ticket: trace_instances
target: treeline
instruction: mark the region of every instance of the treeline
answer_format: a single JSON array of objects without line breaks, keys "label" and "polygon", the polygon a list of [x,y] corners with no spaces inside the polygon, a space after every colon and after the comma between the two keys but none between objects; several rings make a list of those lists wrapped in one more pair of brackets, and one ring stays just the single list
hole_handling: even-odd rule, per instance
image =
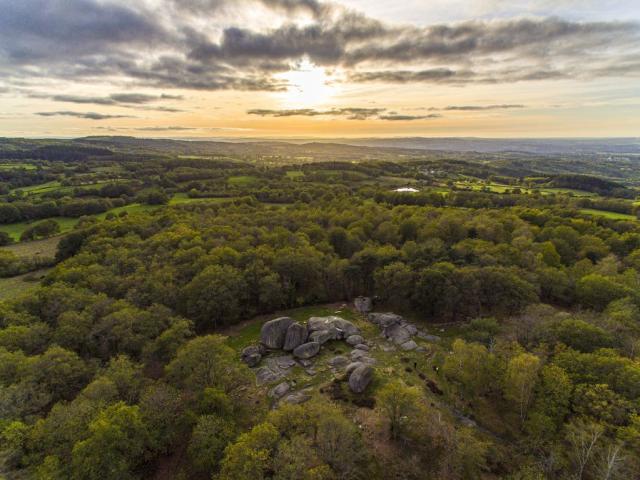
[{"label": "treeline", "polygon": [[[112,221],[96,227],[100,238],[111,237],[109,255],[118,250],[119,264],[138,264],[136,259],[146,258],[145,265],[130,271],[102,265],[99,291],[117,298],[127,298],[142,307],[158,302],[195,320],[198,327],[204,329],[230,323],[250,315],[308,304],[343,299],[365,294],[405,303],[431,317],[452,320],[491,314],[510,314],[539,301],[601,309],[615,299],[628,296],[636,298],[630,277],[640,245],[638,228],[621,222],[619,232],[589,220],[573,218],[569,213],[535,209],[465,210],[402,206],[393,208],[372,204],[351,205],[345,196],[319,206],[297,204],[295,208],[267,208],[247,202],[235,202],[236,206],[192,205],[150,220],[118,220],[116,230]],[[66,262],[67,268],[84,265],[84,256],[101,265],[106,252],[85,241],[84,253]],[[51,278],[90,288],[96,279],[68,277],[65,268],[60,268]],[[180,257],[172,253],[176,232],[180,232]],[[162,264],[162,281],[155,270]],[[139,238],[130,246],[129,238]]]},{"label": "treeline", "polygon": [[599,195],[634,199],[637,193],[619,183],[602,178],[587,175],[563,174],[553,177],[550,183],[553,187],[576,189],[595,193]]},{"label": "treeline", "polygon": [[56,162],[76,162],[91,158],[111,156],[113,153],[110,149],[97,147],[82,146],[66,144],[64,145],[46,145],[32,149],[26,150],[4,150],[0,152],[0,156],[4,158],[13,160],[22,159],[44,160]]},{"label": "treeline", "polygon": [[11,203],[0,203],[0,224],[7,224],[61,216],[66,217],[78,218],[87,215],[92,215],[102,213],[114,208],[123,206],[126,204],[125,200],[118,198],[109,199],[104,197],[103,199],[92,199],[53,201],[47,201],[40,203],[33,203],[18,201]]}]

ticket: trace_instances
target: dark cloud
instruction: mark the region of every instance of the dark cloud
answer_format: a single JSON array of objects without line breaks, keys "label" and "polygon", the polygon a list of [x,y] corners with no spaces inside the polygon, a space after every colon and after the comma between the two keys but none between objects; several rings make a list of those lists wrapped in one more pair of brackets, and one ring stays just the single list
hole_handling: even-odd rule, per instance
[{"label": "dark cloud", "polygon": [[381,120],[394,121],[411,121],[429,119],[441,118],[443,116],[438,114],[422,115],[414,115],[392,114],[382,115],[377,118]]},{"label": "dark cloud", "polygon": [[150,103],[162,100],[175,100],[184,98],[182,97],[163,94],[159,96],[137,93],[120,93],[116,94],[112,94],[106,97],[91,97],[71,95],[54,95],[50,96],[37,94],[37,98],[49,98],[55,101],[61,102],[83,104],[112,105],[133,104],[137,105]]},{"label": "dark cloud", "polygon": [[102,120],[124,118],[134,118],[126,115],[114,115],[104,114],[93,112],[85,112],[63,111],[55,111],[53,112],[38,112],[37,115],[45,117],[60,116],[67,116],[80,118],[94,120]]},{"label": "dark cloud", "polygon": [[438,114],[420,115],[419,116],[398,114],[397,112],[388,112],[386,108],[336,108],[328,110],[302,109],[279,110],[259,109],[250,110],[246,113],[252,115],[280,117],[307,116],[305,117],[328,116],[346,117],[351,120],[360,120],[375,119],[393,121],[406,121],[428,119],[442,117]]},{"label": "dark cloud", "polygon": [[357,72],[350,75],[349,80],[355,82],[376,82],[399,83],[419,82],[440,83],[453,83],[466,80],[474,76],[473,72],[458,72],[449,68],[437,68],[418,71],[396,70],[381,71]]},{"label": "dark cloud", "polygon": [[[146,9],[146,2],[127,2],[120,0],[0,0],[0,77],[11,80],[49,78],[89,81],[127,80],[146,87],[215,90],[279,91],[287,86],[273,77],[304,57],[322,66],[346,68],[349,81],[398,83],[421,82],[449,84],[492,83],[639,75],[640,25],[632,22],[575,22],[555,18],[478,21],[427,26],[391,25],[329,3],[316,0],[178,0],[159,2],[155,10]],[[256,3],[285,16],[277,28],[257,31],[235,22],[225,9],[253,8]],[[139,94],[124,94],[119,98],[74,99],[73,103],[144,105],[158,98]],[[225,25],[221,32],[208,26],[217,21]],[[306,14],[311,20],[296,24],[298,14]]]},{"label": "dark cloud", "polygon": [[288,109],[280,110],[258,109],[249,110],[247,113],[253,115],[279,117],[306,116],[308,117],[323,116],[342,116],[354,120],[363,120],[377,116],[387,110],[382,108],[336,108],[334,109],[326,110],[304,109]]},{"label": "dark cloud", "polygon": [[260,4],[268,8],[281,11],[292,14],[301,12],[308,13],[315,17],[321,17],[331,10],[333,6],[314,0],[171,0],[177,10],[191,12],[199,14],[211,14],[215,13],[219,10],[230,5],[252,7],[253,5]]}]

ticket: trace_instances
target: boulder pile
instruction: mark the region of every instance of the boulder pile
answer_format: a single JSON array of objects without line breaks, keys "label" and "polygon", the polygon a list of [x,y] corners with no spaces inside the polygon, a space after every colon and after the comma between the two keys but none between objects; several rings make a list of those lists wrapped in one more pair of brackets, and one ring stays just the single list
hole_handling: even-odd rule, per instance
[{"label": "boulder pile", "polygon": [[439,341],[439,337],[429,335],[421,331],[413,324],[405,320],[402,316],[391,313],[370,313],[367,318],[372,323],[378,326],[382,330],[381,335],[388,340],[399,346],[402,350],[414,350],[420,348],[417,343],[412,338],[416,336],[429,341]]},{"label": "boulder pile", "polygon": [[[270,397],[276,399],[284,397],[290,401],[295,401],[306,397],[288,394],[288,384],[281,381],[286,378],[294,365],[301,365],[310,376],[314,374],[312,359],[318,354],[325,343],[331,340],[343,340],[353,348],[350,359],[345,356],[334,357],[329,363],[333,369],[351,367],[349,382],[351,389],[357,393],[363,392],[371,381],[375,360],[367,355],[369,348],[356,325],[349,321],[336,316],[311,317],[304,325],[288,317],[281,317],[268,321],[262,326],[259,344],[246,347],[242,352],[242,359],[249,367],[256,368],[256,378],[259,385],[281,382],[270,391]],[[276,351],[284,351],[284,355],[272,356]],[[266,355],[264,364],[259,366]]]}]

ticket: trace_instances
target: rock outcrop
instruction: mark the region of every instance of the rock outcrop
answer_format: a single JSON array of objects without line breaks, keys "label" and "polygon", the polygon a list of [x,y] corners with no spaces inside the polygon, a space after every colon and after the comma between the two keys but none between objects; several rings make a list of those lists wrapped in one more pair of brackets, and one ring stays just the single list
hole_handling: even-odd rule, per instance
[{"label": "rock outcrop", "polygon": [[334,316],[330,316],[326,317],[310,317],[307,323],[308,330],[313,333],[317,331],[336,331],[336,339],[343,339],[360,333],[359,329],[351,322],[340,317]]},{"label": "rock outcrop", "polygon": [[265,352],[265,349],[263,345],[251,345],[242,350],[241,357],[242,361],[250,367],[254,367],[259,364]]},{"label": "rock outcrop", "polygon": [[321,345],[331,340],[338,340],[339,332],[333,327],[327,330],[319,330],[312,332],[309,336],[309,341],[314,341],[320,343]]},{"label": "rock outcrop", "polygon": [[372,299],[369,297],[365,297],[361,296],[354,299],[354,306],[357,311],[362,314],[368,314],[372,309]]},{"label": "rock outcrop", "polygon": [[286,382],[282,382],[275,387],[270,390],[268,394],[270,398],[278,399],[282,397],[289,392],[290,388],[290,384]]},{"label": "rock outcrop", "polygon": [[355,346],[359,344],[363,344],[364,340],[363,336],[357,335],[352,335],[346,338],[347,345],[348,344],[352,346]]},{"label": "rock outcrop", "polygon": [[372,381],[373,377],[374,370],[370,365],[362,364],[353,370],[349,376],[349,381],[348,381],[350,389],[355,393],[363,393]]},{"label": "rock outcrop", "polygon": [[368,316],[368,320],[372,323],[378,326],[383,329],[387,328],[393,325],[400,324],[404,319],[399,315],[391,313],[370,313]]},{"label": "rock outcrop", "polygon": [[267,322],[262,326],[260,338],[260,342],[268,348],[275,349],[282,349],[284,345],[289,326],[295,322],[290,317],[281,317]]},{"label": "rock outcrop", "polygon": [[349,360],[347,357],[340,355],[333,357],[328,361],[328,364],[333,368],[339,368],[343,367],[348,364],[349,364]]},{"label": "rock outcrop", "polygon": [[308,359],[313,357],[319,353],[320,348],[320,344],[317,342],[309,342],[299,346],[293,350],[293,355],[297,358],[304,359]]},{"label": "rock outcrop", "polygon": [[296,322],[289,325],[286,331],[285,339],[284,341],[283,350],[287,351],[291,351],[303,344],[307,341],[308,332],[306,326],[300,324]]}]

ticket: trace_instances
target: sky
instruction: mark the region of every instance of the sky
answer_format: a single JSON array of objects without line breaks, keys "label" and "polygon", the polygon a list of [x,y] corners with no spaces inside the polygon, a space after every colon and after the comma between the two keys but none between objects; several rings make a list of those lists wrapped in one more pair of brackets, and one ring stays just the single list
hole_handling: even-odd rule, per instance
[{"label": "sky", "polygon": [[78,137],[88,135],[187,138],[263,137],[268,138],[321,137],[575,137],[640,136],[640,0],[341,0],[334,2],[305,0],[0,0],[0,137]]}]

